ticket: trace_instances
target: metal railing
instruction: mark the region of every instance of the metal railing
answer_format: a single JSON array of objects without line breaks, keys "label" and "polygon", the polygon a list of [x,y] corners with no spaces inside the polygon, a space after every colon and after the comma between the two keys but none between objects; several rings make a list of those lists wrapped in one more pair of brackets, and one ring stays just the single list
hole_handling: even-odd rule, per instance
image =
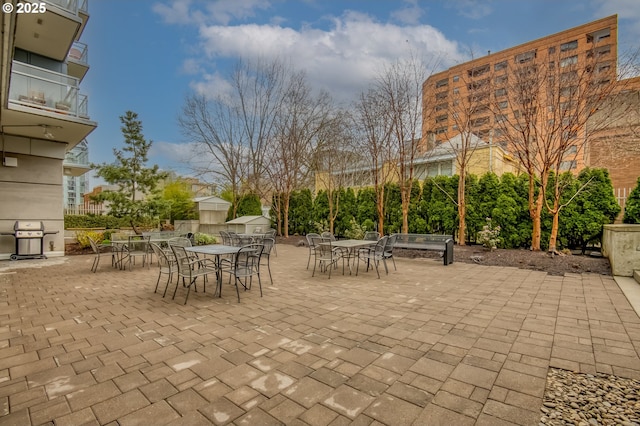
[{"label": "metal railing", "polygon": [[79,8],[77,0],[45,0],[45,2],[56,6],[72,14],[77,16]]},{"label": "metal railing", "polygon": [[72,116],[88,119],[88,100],[87,96],[79,93],[79,86],[77,78],[13,60],[9,93],[9,102],[11,103]]},{"label": "metal railing", "polygon": [[67,60],[71,60],[88,66],[88,48],[87,44],[81,42],[75,41],[72,46],[67,56]]}]

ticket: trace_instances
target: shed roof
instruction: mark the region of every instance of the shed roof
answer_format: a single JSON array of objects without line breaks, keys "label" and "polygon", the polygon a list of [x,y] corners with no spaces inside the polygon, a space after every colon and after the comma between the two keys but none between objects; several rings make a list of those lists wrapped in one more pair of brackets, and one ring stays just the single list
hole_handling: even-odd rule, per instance
[{"label": "shed roof", "polygon": [[270,222],[270,219],[264,216],[260,215],[250,215],[246,216],[242,216],[226,222],[226,224],[249,224],[254,222],[258,222],[263,223]]}]

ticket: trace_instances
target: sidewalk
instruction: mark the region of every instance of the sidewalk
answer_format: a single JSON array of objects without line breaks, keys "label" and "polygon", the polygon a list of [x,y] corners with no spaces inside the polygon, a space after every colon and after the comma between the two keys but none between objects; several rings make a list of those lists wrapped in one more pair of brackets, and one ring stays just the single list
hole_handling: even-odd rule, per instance
[{"label": "sidewalk", "polygon": [[335,270],[330,279],[306,269],[307,248],[278,245],[278,255],[271,258],[274,286],[264,273],[262,299],[257,288],[242,293],[238,305],[234,288],[225,284],[222,298],[212,298],[213,283],[207,286],[207,294],[191,292],[187,306],[183,305],[185,292],[180,286],[175,301],[153,292],[158,270],[135,267],[133,271],[114,271],[105,261],[94,275],[90,270],[93,256],[73,256],[58,264],[7,271],[0,265],[0,424],[40,425],[53,422],[57,425],[102,424],[243,424],[340,425],[344,424],[431,425],[537,425],[549,366],[590,373],[601,372],[640,380],[640,319],[612,277],[589,274],[558,277],[535,271],[457,263],[444,267],[438,260],[396,258],[398,269],[377,279],[374,270],[353,277]]}]

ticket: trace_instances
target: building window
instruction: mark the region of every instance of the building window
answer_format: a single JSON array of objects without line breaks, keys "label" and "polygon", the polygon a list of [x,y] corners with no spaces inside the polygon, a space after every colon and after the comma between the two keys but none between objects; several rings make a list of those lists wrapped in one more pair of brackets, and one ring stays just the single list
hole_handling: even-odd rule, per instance
[{"label": "building window", "polygon": [[435,97],[437,101],[438,100],[443,100],[447,98],[448,94],[445,90],[444,92],[436,93]]},{"label": "building window", "polygon": [[458,82],[459,80],[459,75],[454,75],[452,79],[454,83],[455,82]]},{"label": "building window", "polygon": [[562,67],[566,67],[568,66],[577,64],[578,60],[578,56],[576,55],[574,55],[569,57],[561,59],[559,64],[561,68]]},{"label": "building window", "polygon": [[522,53],[515,56],[515,62],[521,64],[529,62],[536,58],[536,50],[526,52]]},{"label": "building window", "polygon": [[437,88],[443,87],[448,85],[448,78],[443,78],[445,79],[438,80],[435,85],[436,89]]},{"label": "building window", "polygon": [[489,123],[489,117],[481,117],[471,121],[471,126],[474,127],[479,127]]},{"label": "building window", "polygon": [[457,94],[455,95],[459,94],[459,88],[457,87],[453,89],[453,94]]},{"label": "building window", "polygon": [[506,84],[508,80],[508,76],[507,75],[503,75],[503,76],[496,77],[494,81],[495,84],[498,85]]},{"label": "building window", "polygon": [[438,116],[437,116],[435,120],[436,123],[442,123],[447,121],[448,117],[448,115],[446,114]]},{"label": "building window", "polygon": [[447,132],[447,128],[446,126],[444,127],[440,127],[435,129],[434,133],[437,135],[445,134]]},{"label": "building window", "polygon": [[564,153],[564,155],[576,154],[577,152],[577,146],[575,145],[572,145],[568,146]]},{"label": "building window", "polygon": [[443,103],[435,106],[435,111],[439,111],[446,110],[448,105],[446,104],[448,103]]},{"label": "building window", "polygon": [[553,47],[549,47],[548,52],[549,55],[555,54],[556,49],[554,45]]},{"label": "building window", "polygon": [[482,75],[490,71],[490,67],[489,63],[484,65],[480,66],[467,71],[469,76],[472,77],[477,77]]},{"label": "building window", "polygon": [[578,45],[578,41],[576,40],[574,40],[569,42],[561,44],[560,48],[561,52],[565,52],[570,50],[574,50],[577,49]]},{"label": "building window", "polygon": [[569,170],[576,169],[577,165],[577,163],[574,159],[573,161],[562,161],[560,164],[560,170]]},{"label": "building window", "polygon": [[494,66],[494,71],[499,71],[507,68],[507,61],[503,61],[496,63]]},{"label": "building window", "polygon": [[506,115],[504,114],[496,114],[495,117],[495,122],[497,123],[502,122],[506,120]]},{"label": "building window", "polygon": [[507,92],[508,91],[504,88],[500,88],[495,90],[495,96],[497,97],[506,96]]},{"label": "building window", "polygon": [[590,43],[597,43],[601,41],[610,37],[610,30],[611,29],[607,28],[588,34],[587,35],[587,42]]},{"label": "building window", "polygon": [[502,101],[498,103],[498,107],[501,109],[505,109],[508,108],[508,101]]},{"label": "building window", "polygon": [[611,45],[604,45],[606,46],[602,46],[589,50],[586,54],[587,58],[591,58],[595,56],[597,57],[609,55],[611,52]]}]

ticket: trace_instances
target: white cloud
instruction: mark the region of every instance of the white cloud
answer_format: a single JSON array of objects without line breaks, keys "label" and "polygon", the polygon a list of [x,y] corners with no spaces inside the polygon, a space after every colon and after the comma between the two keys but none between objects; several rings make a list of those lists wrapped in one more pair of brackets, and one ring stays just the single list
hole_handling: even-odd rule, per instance
[{"label": "white cloud", "polygon": [[[325,30],[308,26],[296,29],[274,25],[263,25],[251,24],[231,26],[211,25],[201,27],[202,51],[212,60],[258,57],[275,58],[289,58],[297,69],[306,70],[310,81],[340,97],[350,96],[356,93],[381,70],[382,65],[417,52],[426,57],[443,57],[443,65],[450,65],[461,58],[457,43],[447,40],[440,31],[428,25],[403,26],[375,21],[364,13],[348,12],[342,16],[334,18],[329,29]],[[206,75],[196,86],[213,88],[221,82]]]},{"label": "white cloud", "polygon": [[206,12],[203,12],[196,8],[193,0],[172,0],[167,3],[157,3],[153,5],[153,11],[162,17],[166,23],[187,25],[188,24],[202,24],[206,22],[226,25],[233,19],[239,20],[254,17],[257,10],[264,10],[269,9],[271,3],[267,0],[220,0],[204,2],[197,2],[198,5],[203,4]]}]

